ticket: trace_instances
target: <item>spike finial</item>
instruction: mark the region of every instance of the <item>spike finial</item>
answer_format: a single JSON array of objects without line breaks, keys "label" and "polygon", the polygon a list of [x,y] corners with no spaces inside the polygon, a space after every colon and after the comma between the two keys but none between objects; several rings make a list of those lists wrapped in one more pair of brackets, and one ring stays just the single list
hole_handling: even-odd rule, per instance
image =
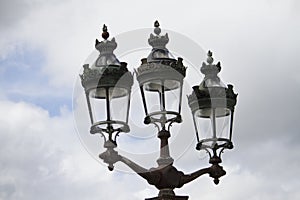
[{"label": "spike finial", "polygon": [[109,32],[106,30],[108,30],[106,25],[104,24],[102,29],[103,33],[102,32],[102,37],[104,40],[108,40],[107,39],[109,36]]},{"label": "spike finial", "polygon": [[207,54],[208,58],[207,57],[207,62],[208,64],[212,64],[214,60],[212,56],[213,55],[211,51],[209,50]]},{"label": "spike finial", "polygon": [[154,31],[154,32],[157,36],[158,35],[161,33],[161,29],[159,27],[160,25],[158,21],[156,20],[154,23],[154,28],[155,26]]}]

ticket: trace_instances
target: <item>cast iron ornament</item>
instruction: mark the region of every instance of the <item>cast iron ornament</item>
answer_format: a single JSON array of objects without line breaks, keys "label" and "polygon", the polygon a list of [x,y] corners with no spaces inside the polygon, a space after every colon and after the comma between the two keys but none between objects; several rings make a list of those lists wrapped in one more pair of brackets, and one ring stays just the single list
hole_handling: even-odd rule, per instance
[{"label": "cast iron ornament", "polygon": [[[173,165],[173,159],[169,153],[168,138],[171,136],[170,127],[166,130],[164,126],[166,120],[161,127],[163,128],[158,132],[158,137],[161,141],[160,157],[157,161],[158,165],[157,167],[146,169],[118,153],[115,149],[117,146],[116,140],[111,139],[111,134],[108,140],[104,137],[106,151],[98,155],[108,166],[109,170],[113,170],[115,163],[120,161],[129,167],[149,183],[154,186],[160,191],[157,197],[146,199],[147,200],[187,200],[189,196],[176,196],[173,190],[179,188],[205,174],[207,174],[214,179],[215,184],[219,184],[219,178],[226,174],[225,170],[219,164],[222,162],[220,157],[217,153],[218,146],[215,146],[212,150],[214,154],[210,154],[210,167],[201,169],[189,174],[185,174],[181,171],[177,170]],[[109,36],[106,25],[104,25],[102,36],[105,41],[99,42],[97,39],[95,47],[100,53],[99,57],[91,67],[87,64],[83,66],[84,70],[82,75],[80,75],[82,84],[87,95],[93,88],[109,87],[114,87],[122,81],[122,86],[130,90],[133,83],[133,75],[128,71],[126,63],[118,61],[113,52],[117,45],[114,38],[111,41],[107,40]],[[169,52],[165,45],[169,42],[168,34],[160,35],[161,31],[159,22],[155,20],[154,27],[154,31],[155,35],[151,34],[148,42],[153,48],[148,58],[142,59],[142,64],[136,71],[138,81],[141,86],[146,82],[156,79],[163,80],[171,79],[178,80],[182,85],[186,72],[186,67],[183,65],[182,58],[174,59],[169,57]],[[201,71],[205,76],[204,81],[198,86],[193,86],[193,92],[187,99],[193,113],[198,109],[218,106],[221,100],[227,102],[225,107],[233,111],[236,104],[236,99],[237,95],[233,91],[233,86],[229,85],[225,88],[208,88],[205,83],[205,79],[212,78],[218,81],[217,75],[221,69],[220,63],[213,64],[212,54],[209,50],[208,54],[207,63],[203,63]],[[145,125],[153,122],[150,115],[145,117]],[[175,121],[170,121],[170,125],[174,122],[180,123],[182,118],[179,113]],[[198,150],[205,148],[199,140],[197,147]],[[104,132],[94,127],[94,128],[91,133]],[[232,148],[232,142],[222,148]],[[113,130],[106,130],[109,132],[115,131]],[[129,131],[129,129],[123,132]]]}]

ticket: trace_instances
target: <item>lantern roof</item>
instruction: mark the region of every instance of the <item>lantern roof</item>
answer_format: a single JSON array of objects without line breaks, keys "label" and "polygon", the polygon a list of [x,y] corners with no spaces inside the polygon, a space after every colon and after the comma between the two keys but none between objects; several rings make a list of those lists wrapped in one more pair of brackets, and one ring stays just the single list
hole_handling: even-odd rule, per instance
[{"label": "lantern roof", "polygon": [[190,108],[194,112],[199,109],[212,108],[227,108],[233,111],[236,104],[237,93],[236,95],[233,90],[233,85],[229,84],[226,86],[220,79],[217,74],[221,71],[221,66],[220,62],[213,64],[212,52],[208,50],[207,59],[207,63],[203,62],[202,66],[200,70],[205,76],[203,80],[199,86],[194,86],[192,94],[188,96],[188,100]]},{"label": "lantern roof", "polygon": [[104,40],[100,42],[96,39],[95,47],[100,53],[98,57],[92,65],[86,64],[83,65],[84,70],[82,75],[80,75],[83,87],[87,90],[95,88],[104,87],[115,87],[116,85],[130,89],[133,84],[133,78],[132,74],[128,70],[127,63],[119,61],[113,52],[117,48],[117,44],[114,38],[108,40],[109,36],[109,32],[107,31],[107,27],[104,23],[103,28],[102,37]]},{"label": "lantern roof", "polygon": [[153,47],[152,48],[151,52],[148,56],[147,58],[147,62],[155,62],[166,59],[174,59],[174,57],[169,51],[166,47],[169,41],[168,33],[164,34],[166,35],[161,35],[161,30],[159,22],[156,20],[154,23],[154,35],[152,32],[148,40],[149,45]]},{"label": "lantern roof", "polygon": [[186,68],[183,64],[183,59],[181,58],[175,59],[166,47],[167,43],[169,42],[169,38],[167,32],[165,35],[161,35],[161,31],[160,26],[158,21],[154,21],[154,33],[155,34],[151,33],[148,42],[152,47],[151,53],[149,54],[147,58],[143,58],[140,66],[136,69],[137,78],[140,84],[149,81],[156,79],[161,80],[166,80],[170,79],[180,81],[186,76]]},{"label": "lantern roof", "polygon": [[218,76],[218,74],[221,70],[221,63],[219,62],[216,64],[213,63],[214,60],[212,56],[214,54],[209,50],[207,54],[207,63],[203,62],[200,70],[205,76],[199,87],[199,88],[218,87],[226,88],[226,86],[221,80]]},{"label": "lantern roof", "polygon": [[95,47],[100,53],[96,61],[95,62],[93,67],[101,67],[109,65],[116,65],[120,66],[121,64],[113,52],[117,47],[117,44],[114,37],[110,40],[108,40],[109,37],[109,33],[107,29],[107,26],[104,24],[102,29],[103,33],[102,32],[102,37],[104,40],[100,42],[96,38]]}]

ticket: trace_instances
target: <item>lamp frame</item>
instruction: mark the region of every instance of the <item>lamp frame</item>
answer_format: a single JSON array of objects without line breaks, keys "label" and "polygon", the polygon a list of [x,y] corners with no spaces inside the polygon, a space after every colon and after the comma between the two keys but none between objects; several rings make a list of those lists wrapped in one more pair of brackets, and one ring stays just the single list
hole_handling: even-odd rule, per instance
[{"label": "lamp frame", "polygon": [[[214,146],[211,150],[214,152],[210,156],[209,162],[212,166],[205,168],[196,170],[195,172],[186,174],[179,170],[173,165],[174,160],[170,155],[168,140],[171,136],[170,128],[173,122],[182,123],[181,112],[183,80],[186,74],[186,68],[183,64],[183,58],[174,59],[172,58],[157,58],[152,56],[158,51],[166,56],[170,53],[165,46],[169,40],[168,35],[160,36],[161,31],[159,27],[159,23],[156,20],[154,29],[155,37],[152,33],[148,41],[153,48],[151,54],[146,58],[142,59],[142,64],[136,71],[136,77],[139,83],[141,93],[144,107],[145,115],[144,124],[153,124],[158,127],[158,132],[157,136],[160,140],[160,156],[157,160],[158,166],[153,168],[147,169],[143,167],[131,160],[119,154],[116,149],[117,145],[116,137],[122,132],[129,132],[128,119],[130,100],[131,88],[133,84],[133,75],[128,71],[126,63],[122,62],[118,65],[112,64],[91,69],[88,64],[83,66],[84,70],[82,75],[80,75],[82,85],[85,91],[91,123],[91,134],[99,133],[103,135],[105,140],[104,145],[105,151],[98,156],[108,165],[109,170],[113,170],[115,162],[122,162],[147,181],[151,185],[155,186],[159,191],[158,196],[145,200],[187,200],[189,196],[179,196],[174,193],[174,188],[179,188],[205,174],[207,174],[214,179],[215,184],[219,184],[219,178],[226,174],[225,170],[219,165],[222,161],[220,155],[225,148],[229,149],[233,147],[231,140],[232,136],[233,114],[237,95],[232,91],[233,86],[229,84],[225,91],[226,95],[220,96],[221,88],[209,88],[202,85],[193,87],[193,93],[187,98],[193,115],[198,109],[209,108],[217,108],[221,102],[227,101],[225,107],[231,110],[230,139],[218,138],[222,141],[226,141],[223,146]],[[174,111],[167,110],[163,100],[164,87],[162,90],[161,109],[156,112],[149,112],[144,89],[144,83],[160,80],[163,88],[166,80],[174,80],[179,83],[180,91],[178,110]],[[129,94],[127,116],[125,121],[117,121],[110,118],[109,95],[109,88],[117,87],[117,83],[127,90]],[[106,100],[107,120],[95,122],[89,97],[91,90],[99,88],[106,90],[106,97],[102,98]],[[114,38],[110,41],[102,43],[96,40],[96,47],[100,52],[100,56],[105,57],[105,55],[101,55],[101,51],[110,52],[109,59],[115,58],[112,52],[116,46]],[[221,70],[219,65],[212,65],[211,53],[209,53],[208,65],[203,64],[201,71],[210,76],[217,73]],[[199,150],[203,149],[207,150],[209,148],[202,144],[210,139],[200,140],[197,128],[196,133],[198,143],[196,148]],[[109,36],[106,26],[104,24],[102,36],[106,41]],[[169,114],[175,116],[170,118],[165,117],[155,118],[158,115],[165,116]],[[117,129],[113,128],[112,124],[118,124],[123,126]],[[107,128],[98,128],[104,124],[108,124]],[[223,148],[218,156],[217,152],[218,148]],[[107,139],[103,132],[109,135]],[[113,139],[113,133],[115,133],[115,137]],[[165,127],[168,122],[168,128]],[[225,88],[222,88],[223,93]]]}]

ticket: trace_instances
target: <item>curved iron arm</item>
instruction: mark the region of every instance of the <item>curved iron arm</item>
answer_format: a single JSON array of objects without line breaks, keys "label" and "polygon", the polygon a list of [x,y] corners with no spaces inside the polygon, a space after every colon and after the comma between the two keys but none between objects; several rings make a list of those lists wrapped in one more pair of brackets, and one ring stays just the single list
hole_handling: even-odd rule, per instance
[{"label": "curved iron arm", "polygon": [[190,174],[186,174],[182,175],[180,180],[179,187],[181,187],[186,184],[192,181],[205,174],[210,174],[211,172],[211,167],[207,168],[204,168],[196,171]]},{"label": "curved iron arm", "polygon": [[155,186],[156,188],[161,189],[169,188],[170,189],[179,188],[205,174],[209,174],[214,180],[215,184],[219,184],[219,178],[227,173],[223,169],[219,164],[219,162],[211,161],[212,166],[207,168],[200,169],[190,174],[185,174],[182,172],[177,170],[172,164],[159,166],[155,168],[147,169],[141,166],[127,158],[118,154],[118,152],[114,150],[115,146],[111,145],[106,151],[99,155],[102,160],[109,165],[108,168],[113,171],[113,165],[119,161],[125,164],[140,176],[146,180],[150,184]]},{"label": "curved iron arm", "polygon": [[140,176],[146,180],[147,180],[148,183],[152,185],[157,185],[161,177],[160,173],[154,169],[146,169],[142,167],[136,163],[125,157],[120,155],[120,161],[125,164]]},{"label": "curved iron arm", "polygon": [[182,172],[177,170],[172,164],[149,169],[149,170],[142,167],[124,156],[120,156],[120,161],[124,163],[139,175],[143,178],[148,181],[148,183],[154,186],[159,189],[170,188],[170,189],[179,188],[205,174],[209,174],[210,177],[214,178],[214,181],[217,185],[220,177],[225,175],[226,173],[220,165],[214,164],[210,167],[201,169],[194,172],[190,174],[185,174]]},{"label": "curved iron arm", "polygon": [[134,171],[139,174],[141,174],[149,172],[149,170],[142,167],[129,159],[125,157],[120,155],[120,159],[119,161],[123,162],[125,164],[129,167]]},{"label": "curved iron arm", "polygon": [[226,175],[226,171],[223,168],[223,167],[218,164],[213,164],[212,166],[208,168],[204,168],[192,173],[187,175],[183,175],[181,178],[180,183],[180,187],[181,187],[186,184],[192,181],[205,174],[209,174],[210,177],[214,178],[214,183],[217,184],[219,183],[219,178],[222,176]]},{"label": "curved iron arm", "polygon": [[105,142],[104,146],[106,149],[106,151],[105,151],[99,155],[99,158],[109,165],[108,167],[110,171],[114,169],[114,164],[119,161],[123,162],[125,164],[138,174],[144,174],[150,171],[142,167],[134,162],[123,156],[119,155],[119,154],[115,149],[117,146],[113,141],[109,140]]},{"label": "curved iron arm", "polygon": [[161,190],[162,189],[172,189],[179,188],[205,174],[209,174],[210,177],[214,178],[214,183],[217,184],[219,183],[219,178],[227,173],[225,171],[219,164],[221,160],[218,156],[214,155],[214,156],[210,158],[211,167],[201,169],[194,172],[190,174],[185,174],[174,167],[172,162],[169,164],[164,165],[160,165],[155,168],[147,169],[141,166],[127,158],[123,156],[118,154],[119,153],[113,149],[117,146],[113,141],[107,140],[104,146],[107,150],[99,155],[99,156],[104,162],[108,164],[109,170],[113,170],[115,163],[120,161],[126,165],[143,178],[151,185],[153,185],[157,188]]}]

